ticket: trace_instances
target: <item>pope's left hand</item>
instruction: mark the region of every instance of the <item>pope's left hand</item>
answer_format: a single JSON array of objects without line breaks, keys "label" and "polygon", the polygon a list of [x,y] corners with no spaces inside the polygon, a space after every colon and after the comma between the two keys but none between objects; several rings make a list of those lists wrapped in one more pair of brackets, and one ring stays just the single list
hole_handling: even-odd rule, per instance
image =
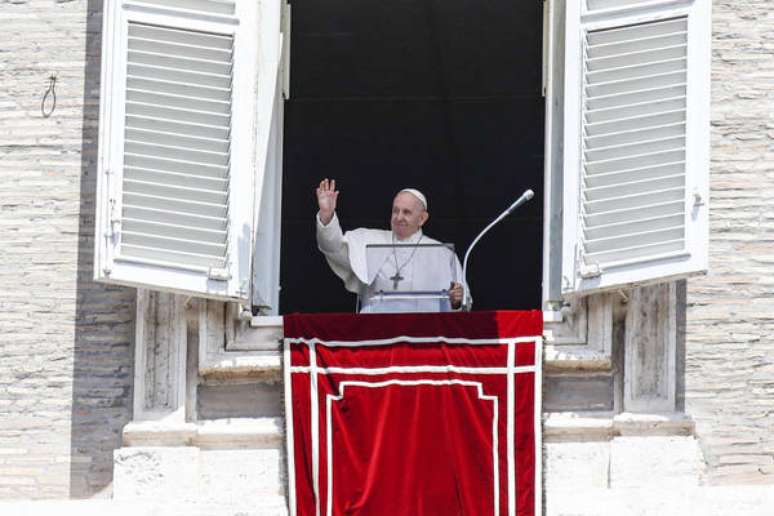
[{"label": "pope's left hand", "polygon": [[448,294],[452,309],[457,309],[461,307],[463,296],[463,291],[461,283],[451,282]]}]

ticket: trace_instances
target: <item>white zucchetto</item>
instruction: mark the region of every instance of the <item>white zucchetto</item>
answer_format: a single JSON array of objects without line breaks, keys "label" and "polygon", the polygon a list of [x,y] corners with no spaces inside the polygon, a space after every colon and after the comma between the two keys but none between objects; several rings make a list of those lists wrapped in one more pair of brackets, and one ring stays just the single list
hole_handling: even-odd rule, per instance
[{"label": "white zucchetto", "polygon": [[421,202],[427,212],[428,206],[427,200],[424,194],[418,190],[413,188],[404,188],[397,193],[407,192],[411,194],[415,197]]}]

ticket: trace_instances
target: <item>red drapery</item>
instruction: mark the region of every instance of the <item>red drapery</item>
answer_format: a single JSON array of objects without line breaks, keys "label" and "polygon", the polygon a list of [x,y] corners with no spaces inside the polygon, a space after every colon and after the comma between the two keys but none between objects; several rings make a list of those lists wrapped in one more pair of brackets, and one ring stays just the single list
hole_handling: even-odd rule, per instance
[{"label": "red drapery", "polygon": [[285,384],[291,514],[319,516],[351,515],[532,515],[540,513],[540,346],[542,331],[542,311],[505,311],[433,314],[353,314],[285,315]]}]

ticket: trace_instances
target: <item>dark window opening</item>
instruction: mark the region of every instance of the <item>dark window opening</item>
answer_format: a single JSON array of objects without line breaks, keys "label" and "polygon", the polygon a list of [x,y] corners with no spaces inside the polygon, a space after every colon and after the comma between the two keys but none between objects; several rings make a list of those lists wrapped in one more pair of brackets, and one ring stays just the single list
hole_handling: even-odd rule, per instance
[{"label": "dark window opening", "polygon": [[338,213],[344,230],[360,227],[388,228],[392,196],[403,187],[418,187],[428,198],[430,217],[424,232],[435,239],[455,244],[460,260],[475,235],[527,188],[535,190],[535,198],[485,236],[471,256],[468,273],[476,310],[540,308],[542,267],[544,102],[541,87],[542,3],[505,0],[404,0],[396,3],[373,0],[298,0],[293,2],[291,97],[285,105],[280,312],[353,312],[356,301],[327,265],[315,242],[314,216],[317,210],[314,188],[323,177],[336,178],[340,191]]}]

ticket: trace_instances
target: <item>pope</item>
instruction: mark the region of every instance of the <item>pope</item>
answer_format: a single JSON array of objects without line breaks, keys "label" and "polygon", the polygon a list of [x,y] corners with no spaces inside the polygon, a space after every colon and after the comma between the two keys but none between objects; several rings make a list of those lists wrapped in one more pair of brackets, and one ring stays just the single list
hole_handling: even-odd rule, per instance
[{"label": "pope", "polygon": [[[343,233],[336,212],[337,200],[340,192],[336,188],[336,181],[327,179],[322,180],[316,190],[319,211],[316,218],[318,248],[324,255],[333,272],[343,280],[346,289],[359,295],[361,299],[361,312],[381,311],[371,300],[376,293],[388,291],[439,291],[447,288],[450,307],[457,310],[461,305],[463,290],[457,279],[461,277],[461,266],[456,255],[437,241],[424,235],[422,227],[429,219],[426,196],[412,187],[401,190],[393,199],[389,230],[360,228]],[[369,270],[366,246],[375,244],[388,251],[378,267],[371,266]],[[410,308],[404,308],[399,311],[424,311],[419,303]],[[427,244],[438,244],[430,247],[420,247]]]}]

